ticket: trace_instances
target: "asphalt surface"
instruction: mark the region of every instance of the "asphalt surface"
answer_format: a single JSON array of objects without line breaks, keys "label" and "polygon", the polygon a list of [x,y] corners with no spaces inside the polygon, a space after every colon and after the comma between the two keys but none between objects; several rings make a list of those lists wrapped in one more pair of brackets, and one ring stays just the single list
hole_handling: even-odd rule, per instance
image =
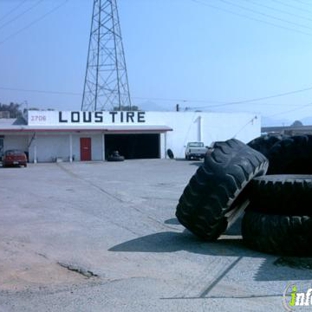
[{"label": "asphalt surface", "polygon": [[169,160],[131,160],[122,162],[96,162],[31,164],[26,168],[0,168],[0,274],[0,311],[58,311],[72,312],[99,311],[189,311],[283,311],[283,293],[289,284],[312,285],[312,272],[310,267],[304,264],[305,259],[289,259],[250,250],[242,244],[239,221],[214,243],[202,242],[180,225],[175,217],[176,206],[185,186],[197,169],[200,162]]}]

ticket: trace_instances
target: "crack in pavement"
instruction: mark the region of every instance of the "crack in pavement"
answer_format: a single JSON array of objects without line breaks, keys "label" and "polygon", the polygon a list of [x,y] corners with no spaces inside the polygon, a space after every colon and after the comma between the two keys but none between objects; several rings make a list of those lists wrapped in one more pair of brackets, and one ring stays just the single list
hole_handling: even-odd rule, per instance
[{"label": "crack in pavement", "polygon": [[91,271],[77,265],[60,262],[57,262],[57,264],[64,268],[69,269],[67,270],[72,271],[82,275],[88,278],[94,277],[98,277],[98,275]]},{"label": "crack in pavement", "polygon": [[58,163],[57,162],[57,166],[61,169],[67,173],[71,176],[84,182],[85,183],[89,184],[89,185],[107,195],[115,200],[116,200],[122,203],[126,203],[127,202],[123,200],[111,193],[100,187],[92,182],[87,180],[80,176],[76,174],[67,168],[63,166]]}]

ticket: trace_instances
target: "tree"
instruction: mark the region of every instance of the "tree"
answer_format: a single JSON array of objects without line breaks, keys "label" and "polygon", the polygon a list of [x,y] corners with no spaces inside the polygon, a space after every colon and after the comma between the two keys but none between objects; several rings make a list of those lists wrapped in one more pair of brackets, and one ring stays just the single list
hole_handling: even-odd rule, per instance
[{"label": "tree", "polygon": [[293,123],[291,126],[294,127],[302,127],[303,125],[301,121],[297,120],[294,122]]},{"label": "tree", "polygon": [[120,107],[118,106],[114,106],[113,109],[115,111],[139,111],[139,107],[134,105],[131,106],[127,105],[121,105]]},{"label": "tree", "polygon": [[22,116],[22,111],[20,109],[20,104],[15,103],[11,102],[8,106],[8,104],[1,104],[0,102],[0,112],[8,112],[9,118],[16,118]]}]

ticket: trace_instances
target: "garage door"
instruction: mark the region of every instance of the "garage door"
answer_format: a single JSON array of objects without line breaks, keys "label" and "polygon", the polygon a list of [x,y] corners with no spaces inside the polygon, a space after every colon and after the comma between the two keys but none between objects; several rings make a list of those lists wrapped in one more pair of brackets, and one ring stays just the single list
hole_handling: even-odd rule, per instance
[{"label": "garage door", "polygon": [[160,134],[113,134],[105,135],[105,151],[106,157],[115,150],[119,151],[120,155],[122,155],[127,159],[132,159],[155,158],[160,158]]}]

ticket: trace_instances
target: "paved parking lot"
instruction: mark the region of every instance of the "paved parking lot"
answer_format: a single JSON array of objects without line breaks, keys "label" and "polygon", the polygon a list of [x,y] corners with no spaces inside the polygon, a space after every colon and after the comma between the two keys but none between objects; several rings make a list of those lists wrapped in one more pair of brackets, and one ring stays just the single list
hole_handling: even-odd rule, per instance
[{"label": "paved parking lot", "polygon": [[312,270],[303,265],[293,265],[292,259],[259,253],[245,248],[241,240],[239,222],[215,243],[202,242],[182,227],[175,218],[176,204],[184,188],[200,163],[174,160],[131,160],[119,163],[107,162],[29,164],[28,168],[0,168],[1,191],[0,196],[0,311],[82,311],[223,311],[283,311],[283,293],[289,284],[305,287],[312,284]]}]

